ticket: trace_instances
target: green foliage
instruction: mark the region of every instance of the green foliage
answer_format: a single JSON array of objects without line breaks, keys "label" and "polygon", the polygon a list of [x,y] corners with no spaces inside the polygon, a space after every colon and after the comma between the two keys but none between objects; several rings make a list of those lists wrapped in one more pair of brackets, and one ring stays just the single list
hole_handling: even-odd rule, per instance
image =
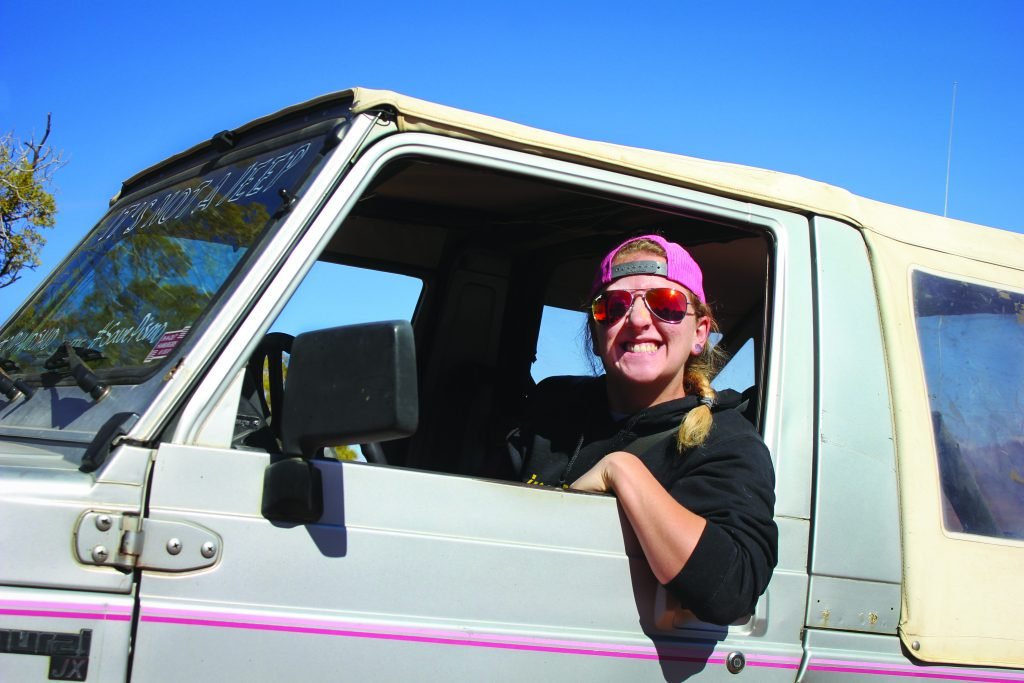
[{"label": "green foliage", "polygon": [[344,460],[353,461],[359,459],[357,452],[352,447],[345,445],[347,446],[337,446],[333,448],[336,458],[340,460]]},{"label": "green foliage", "polygon": [[[271,218],[270,209],[259,201],[212,206],[199,214],[182,216],[123,232],[111,228],[123,215],[117,210],[107,217],[41,293],[28,302],[9,329],[10,333],[37,334],[54,331],[54,343],[69,338],[78,346],[88,346],[104,355],[93,362],[93,369],[122,368],[141,365],[157,339],[147,333],[129,343],[107,343],[112,333],[128,334],[141,322],[150,330],[178,331],[194,324],[218,289]],[[39,367],[55,349],[51,346],[11,354],[24,369]],[[147,205],[160,195],[150,195],[132,206]],[[162,191],[166,195],[177,191],[172,188]],[[221,195],[210,198],[213,205]]]},{"label": "green foliage", "polygon": [[37,144],[34,139],[22,143],[11,132],[0,137],[0,289],[18,280],[23,269],[34,269],[40,265],[38,253],[46,241],[40,230],[52,227],[55,223],[56,205],[53,195],[48,189],[53,175],[64,163],[60,155],[46,144],[50,131],[50,118],[48,114],[45,134]]}]

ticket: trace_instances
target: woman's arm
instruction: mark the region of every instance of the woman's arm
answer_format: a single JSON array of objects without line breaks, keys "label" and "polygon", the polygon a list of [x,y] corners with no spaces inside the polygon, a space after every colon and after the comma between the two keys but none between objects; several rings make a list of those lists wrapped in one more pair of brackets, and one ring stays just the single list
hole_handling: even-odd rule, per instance
[{"label": "woman's arm", "polygon": [[673,498],[636,456],[624,451],[617,451],[607,455],[573,484],[571,488],[584,491],[615,493],[638,539],[655,576],[664,585],[677,576],[689,559],[707,524],[705,519],[689,510]]},{"label": "woman's arm", "polygon": [[718,416],[730,437],[714,439],[685,456],[685,470],[666,488],[639,458],[621,450],[608,455],[572,485],[575,489],[616,494],[657,580],[700,618],[711,623],[728,624],[750,612],[768,584],[776,562],[778,530],[773,520],[774,478],[769,452],[762,442],[740,417]]}]

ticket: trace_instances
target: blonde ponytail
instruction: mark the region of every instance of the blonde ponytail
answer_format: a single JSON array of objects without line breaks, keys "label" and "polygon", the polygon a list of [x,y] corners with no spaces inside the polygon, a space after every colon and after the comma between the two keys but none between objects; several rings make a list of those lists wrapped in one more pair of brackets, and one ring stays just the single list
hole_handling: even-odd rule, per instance
[{"label": "blonde ponytail", "polygon": [[715,398],[715,391],[711,386],[707,376],[702,373],[688,369],[684,381],[688,387],[686,393],[701,396],[701,403],[687,412],[680,425],[677,438],[677,445],[680,452],[693,447],[698,446],[704,442],[711,430],[713,419],[711,407]]},{"label": "blonde ponytail", "polygon": [[[711,430],[713,422],[712,407],[717,395],[711,384],[711,379],[724,364],[726,357],[725,353],[715,345],[707,343],[699,354],[689,360],[684,376],[684,387],[686,394],[700,397],[700,404],[686,413],[681,422],[677,437],[677,447],[680,452],[701,445],[706,439]],[[708,316],[711,320],[711,332],[717,332],[718,328],[708,306],[697,301],[691,302],[697,317]]]}]

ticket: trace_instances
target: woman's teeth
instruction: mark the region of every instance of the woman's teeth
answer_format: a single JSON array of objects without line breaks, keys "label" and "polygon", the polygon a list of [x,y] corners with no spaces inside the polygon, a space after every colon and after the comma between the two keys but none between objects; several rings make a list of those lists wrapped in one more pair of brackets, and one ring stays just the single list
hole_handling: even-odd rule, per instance
[{"label": "woman's teeth", "polygon": [[640,353],[655,353],[657,350],[657,345],[653,343],[647,342],[645,343],[628,343],[625,345],[627,352]]}]

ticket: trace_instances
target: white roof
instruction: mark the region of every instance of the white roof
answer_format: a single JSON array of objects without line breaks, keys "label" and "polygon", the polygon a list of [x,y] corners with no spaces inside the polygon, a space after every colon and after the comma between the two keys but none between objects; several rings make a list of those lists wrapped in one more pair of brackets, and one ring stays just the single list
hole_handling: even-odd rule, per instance
[{"label": "white roof", "polygon": [[620,171],[741,200],[835,218],[855,226],[901,241],[986,262],[1024,269],[1024,235],[991,228],[899,207],[857,196],[841,188],[789,174],[735,164],[705,160],[661,152],[575,138],[382,90],[356,88],[329,96],[352,95],[353,111],[360,112],[385,107],[397,111],[399,130],[424,132],[474,140],[540,155],[575,161],[591,166]]},{"label": "white roof", "polygon": [[[498,146],[639,176],[735,199],[838,219],[855,227],[915,245],[986,262],[1024,270],[1024,235],[894,206],[855,195],[842,188],[787,173],[572,137],[387,91],[358,87],[321,96],[248,123],[235,130],[239,133],[292,112],[330,101],[352,98],[352,111],[358,113],[385,107],[396,112],[399,130],[422,132],[478,141]],[[204,142],[131,177],[127,184],[210,143]]]}]

